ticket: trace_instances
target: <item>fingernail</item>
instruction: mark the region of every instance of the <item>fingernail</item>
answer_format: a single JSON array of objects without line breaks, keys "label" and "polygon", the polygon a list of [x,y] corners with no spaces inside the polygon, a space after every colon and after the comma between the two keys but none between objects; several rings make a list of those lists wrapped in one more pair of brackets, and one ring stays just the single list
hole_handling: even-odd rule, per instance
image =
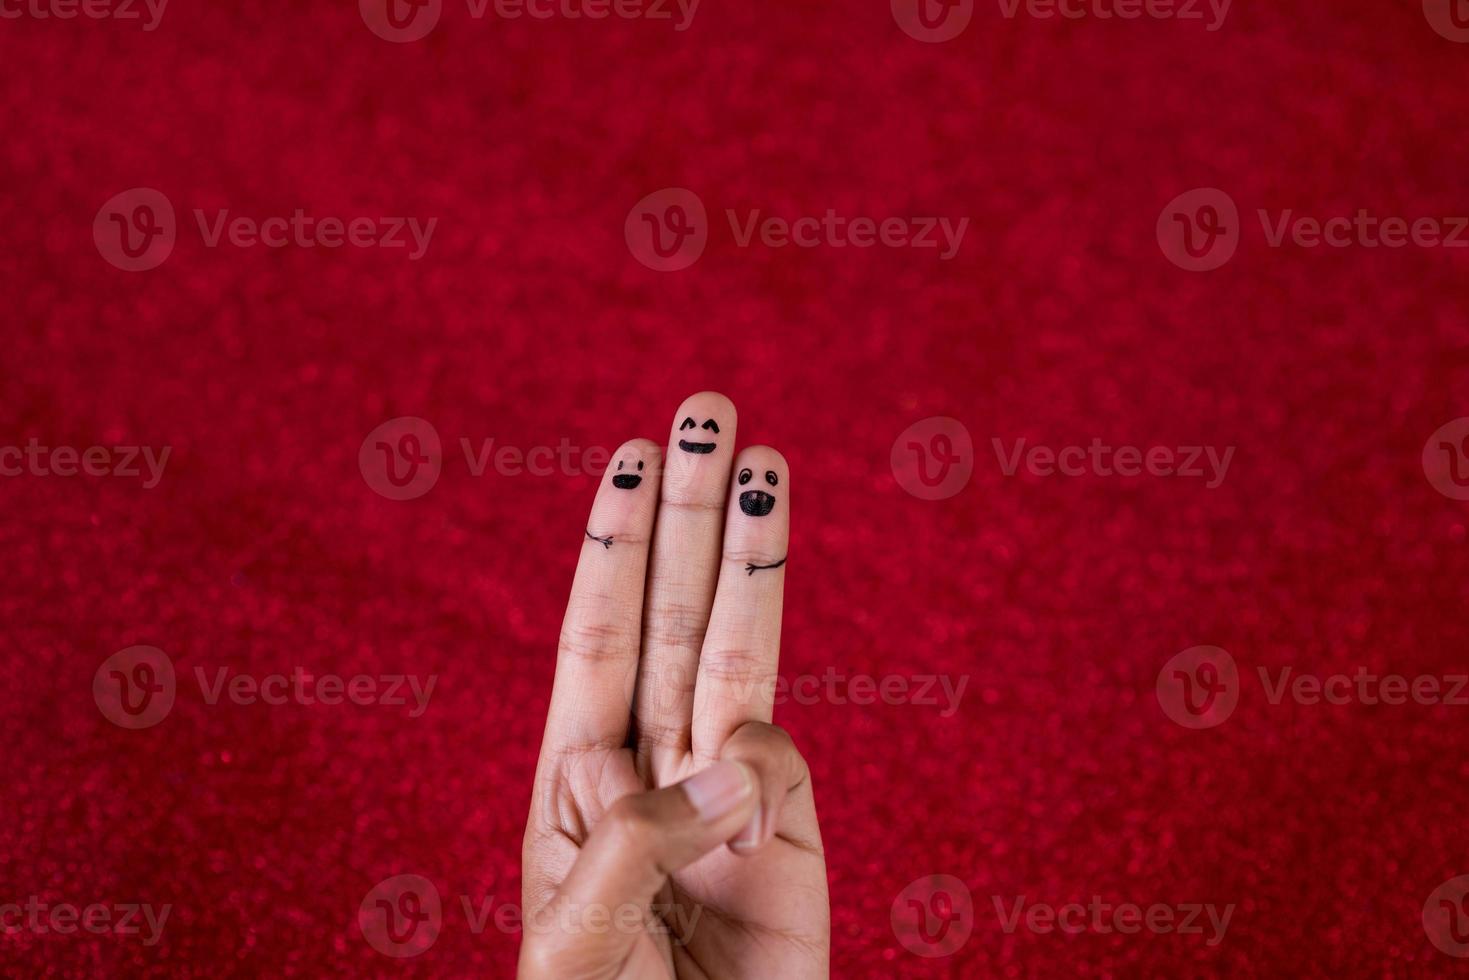
[{"label": "fingernail", "polygon": [[741,764],[730,761],[722,761],[685,781],[682,785],[685,794],[704,822],[713,822],[725,816],[737,808],[753,791],[753,781],[747,769]]},{"label": "fingernail", "polygon": [[762,827],[761,812],[758,808],[751,820],[733,842],[731,846],[742,849],[754,849],[762,843]]}]

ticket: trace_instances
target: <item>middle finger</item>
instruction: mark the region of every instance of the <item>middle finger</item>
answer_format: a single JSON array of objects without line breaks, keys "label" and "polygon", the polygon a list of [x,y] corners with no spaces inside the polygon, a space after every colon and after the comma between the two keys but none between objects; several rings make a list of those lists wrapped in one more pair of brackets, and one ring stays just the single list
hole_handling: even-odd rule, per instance
[{"label": "middle finger", "polygon": [[667,451],[645,596],[644,637],[633,711],[640,771],[654,776],[659,786],[676,776],[664,776],[689,751],[695,677],[718,576],[726,499],[738,419],[733,403],[721,393],[703,391],[684,400],[675,415]]}]

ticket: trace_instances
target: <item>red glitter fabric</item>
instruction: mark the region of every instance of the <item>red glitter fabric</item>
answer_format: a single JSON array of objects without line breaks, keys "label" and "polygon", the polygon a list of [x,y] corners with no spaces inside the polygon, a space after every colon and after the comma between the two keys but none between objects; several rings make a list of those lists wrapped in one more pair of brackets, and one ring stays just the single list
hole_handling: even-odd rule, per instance
[{"label": "red glitter fabric", "polygon": [[[171,450],[159,476],[57,476],[65,455],[3,477],[0,889],[0,965],[8,976],[512,976],[518,943],[519,848],[565,598],[594,485],[584,450],[664,433],[679,398],[707,387],[740,406],[740,442],[777,445],[799,483],[788,569],[782,675],[818,678],[776,710],[810,761],[829,861],[836,977],[1437,976],[1465,969],[1432,916],[1463,913],[1466,707],[1447,703],[1313,703],[1276,679],[1363,673],[1449,679],[1467,671],[1465,503],[1436,488],[1431,434],[1469,412],[1464,252],[1441,246],[1300,245],[1288,222],[1356,214],[1442,221],[1466,213],[1461,89],[1469,59],[1442,4],[1235,4],[1216,31],[1203,19],[1035,16],[1026,6],[960,4],[964,30],[941,44],[916,39],[911,4],[699,4],[693,17],[511,18],[446,0],[421,41],[385,41],[354,4],[169,4],[160,22],[35,16],[36,0],[0,0],[0,133],[4,447],[103,447],[117,470],[128,446]],[[321,245],[247,246],[227,222],[295,216],[438,221],[425,249]],[[1223,478],[1108,474],[1089,454],[1075,477],[1012,451],[1024,447],[1234,448]],[[382,881],[411,873],[430,882],[442,905],[433,944],[414,957],[376,949],[358,915]],[[438,480],[407,501],[373,475],[374,429],[404,415],[425,420],[442,442]],[[653,269],[638,202],[667,188],[686,188],[704,209],[704,251],[680,271]],[[1115,929],[1109,912],[1046,930],[1044,910],[1097,903],[1230,908],[1225,927]],[[878,243],[838,247],[827,212],[844,219],[968,219],[956,249]],[[177,683],[167,715],[135,730],[104,693],[119,675],[139,681],[137,644],[163,651]],[[116,232],[153,228],[134,188],[158,191],[175,211],[176,245],[156,268],[130,273]],[[308,698],[318,678],[377,678],[368,704],[249,698],[247,687],[300,673]],[[1170,658],[1200,645],[1227,650],[1237,673],[1208,653],[1177,669],[1229,698],[1200,715],[1178,707]],[[970,469],[953,495],[926,500],[910,442]],[[60,930],[28,904],[105,906],[108,928]],[[1213,271],[1195,271],[1180,239],[1190,227],[1236,246]],[[394,675],[436,680],[424,710],[381,703]],[[538,455],[543,476],[479,460],[487,442]],[[856,705],[856,677],[905,679],[909,694]],[[129,903],[170,910],[158,930],[115,928]],[[811,216],[802,248],[760,224]],[[666,195],[642,212],[670,219]]]}]

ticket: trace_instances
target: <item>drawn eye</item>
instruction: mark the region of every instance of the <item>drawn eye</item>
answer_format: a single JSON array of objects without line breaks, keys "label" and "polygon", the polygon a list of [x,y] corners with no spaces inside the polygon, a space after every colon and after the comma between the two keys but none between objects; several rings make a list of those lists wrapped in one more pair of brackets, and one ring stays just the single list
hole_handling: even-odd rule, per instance
[{"label": "drawn eye", "polygon": [[696,423],[690,416],[682,422],[679,428],[680,431],[695,428]]},{"label": "drawn eye", "polygon": [[752,478],[753,475],[751,470],[747,468],[741,470],[738,477],[738,484],[743,485],[748,484]]},{"label": "drawn eye", "polygon": [[710,430],[716,434],[719,434],[719,428],[716,422],[712,418],[707,420],[702,426],[703,429]]},{"label": "drawn eye", "polygon": [[640,460],[638,463],[638,470],[641,471],[644,469],[644,465],[643,461]]},{"label": "drawn eye", "polygon": [[624,465],[624,464],[623,460],[618,462],[618,466],[617,468],[619,471],[623,469]]},{"label": "drawn eye", "polygon": [[767,471],[765,474],[765,479],[768,484],[772,486],[778,485],[778,475],[773,471]]}]

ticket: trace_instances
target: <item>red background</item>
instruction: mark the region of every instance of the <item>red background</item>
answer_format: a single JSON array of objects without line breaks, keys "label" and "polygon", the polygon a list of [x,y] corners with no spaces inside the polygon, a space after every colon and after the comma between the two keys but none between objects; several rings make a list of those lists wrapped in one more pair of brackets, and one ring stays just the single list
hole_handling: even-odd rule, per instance
[{"label": "red background", "polygon": [[[155,33],[112,21],[0,21],[0,255],[4,443],[172,446],[164,480],[5,478],[0,900],[174,904],[161,944],[114,936],[0,935],[0,959],[10,975],[510,975],[519,937],[467,929],[456,897],[519,902],[519,846],[562,610],[594,482],[590,477],[470,476],[457,441],[612,447],[632,434],[661,438],[682,395],[716,387],[739,404],[741,443],[774,443],[790,459],[796,490],[782,672],[969,676],[957,715],[922,706],[786,705],[778,714],[810,758],[830,860],[835,976],[1440,975],[1462,965],[1431,948],[1418,917],[1430,890],[1469,869],[1463,830],[1465,708],[1269,705],[1255,671],[1446,673],[1465,670],[1465,506],[1433,491],[1418,462],[1427,435],[1469,409],[1463,253],[1445,249],[1268,248],[1254,210],[1440,217],[1465,213],[1463,95],[1469,49],[1438,37],[1416,4],[1237,3],[1216,34],[1198,22],[1007,19],[985,2],[957,40],[922,45],[899,30],[885,3],[703,4],[686,33],[666,21],[471,20],[455,1],[425,41],[396,46],[371,35],[351,2],[223,7],[174,0]],[[195,665],[241,671],[439,674],[430,710],[205,704],[191,680]],[[989,440],[1086,444],[1094,436],[1113,444],[1238,447],[1221,488],[1186,479],[1002,477]],[[918,250],[735,247],[723,211],[971,218],[955,260]],[[989,896],[1238,905],[1226,937],[1004,934]],[[438,216],[426,258],[377,249],[204,248],[191,209],[246,215]],[[414,961],[381,957],[357,932],[356,905],[378,880],[402,872],[428,876],[450,907],[437,945]],[[373,494],[356,467],[359,443],[375,425],[400,414],[428,418],[447,444],[444,476],[426,497],[400,504]],[[124,732],[98,712],[89,684],[103,658],[136,642],[162,647],[180,670],[179,704],[157,728]],[[141,185],[162,190],[180,213],[180,244],[161,268],[132,275],[104,263],[90,237],[94,214],[111,195]],[[1239,709],[1222,727],[1196,733],[1167,721],[1152,691],[1167,658],[1198,643],[1229,649],[1246,679]],[[1239,204],[1245,234],[1233,261],[1205,275],[1172,266],[1154,239],[1159,210],[1178,193],[1219,186]],[[975,478],[956,498],[922,502],[894,483],[888,452],[904,427],[936,414],[959,418],[975,438]],[[953,957],[927,961],[900,947],[888,922],[892,900],[914,878],[955,874],[975,895],[975,935]],[[710,209],[710,246],[690,270],[659,274],[632,259],[623,220],[646,193],[690,187]]]}]

